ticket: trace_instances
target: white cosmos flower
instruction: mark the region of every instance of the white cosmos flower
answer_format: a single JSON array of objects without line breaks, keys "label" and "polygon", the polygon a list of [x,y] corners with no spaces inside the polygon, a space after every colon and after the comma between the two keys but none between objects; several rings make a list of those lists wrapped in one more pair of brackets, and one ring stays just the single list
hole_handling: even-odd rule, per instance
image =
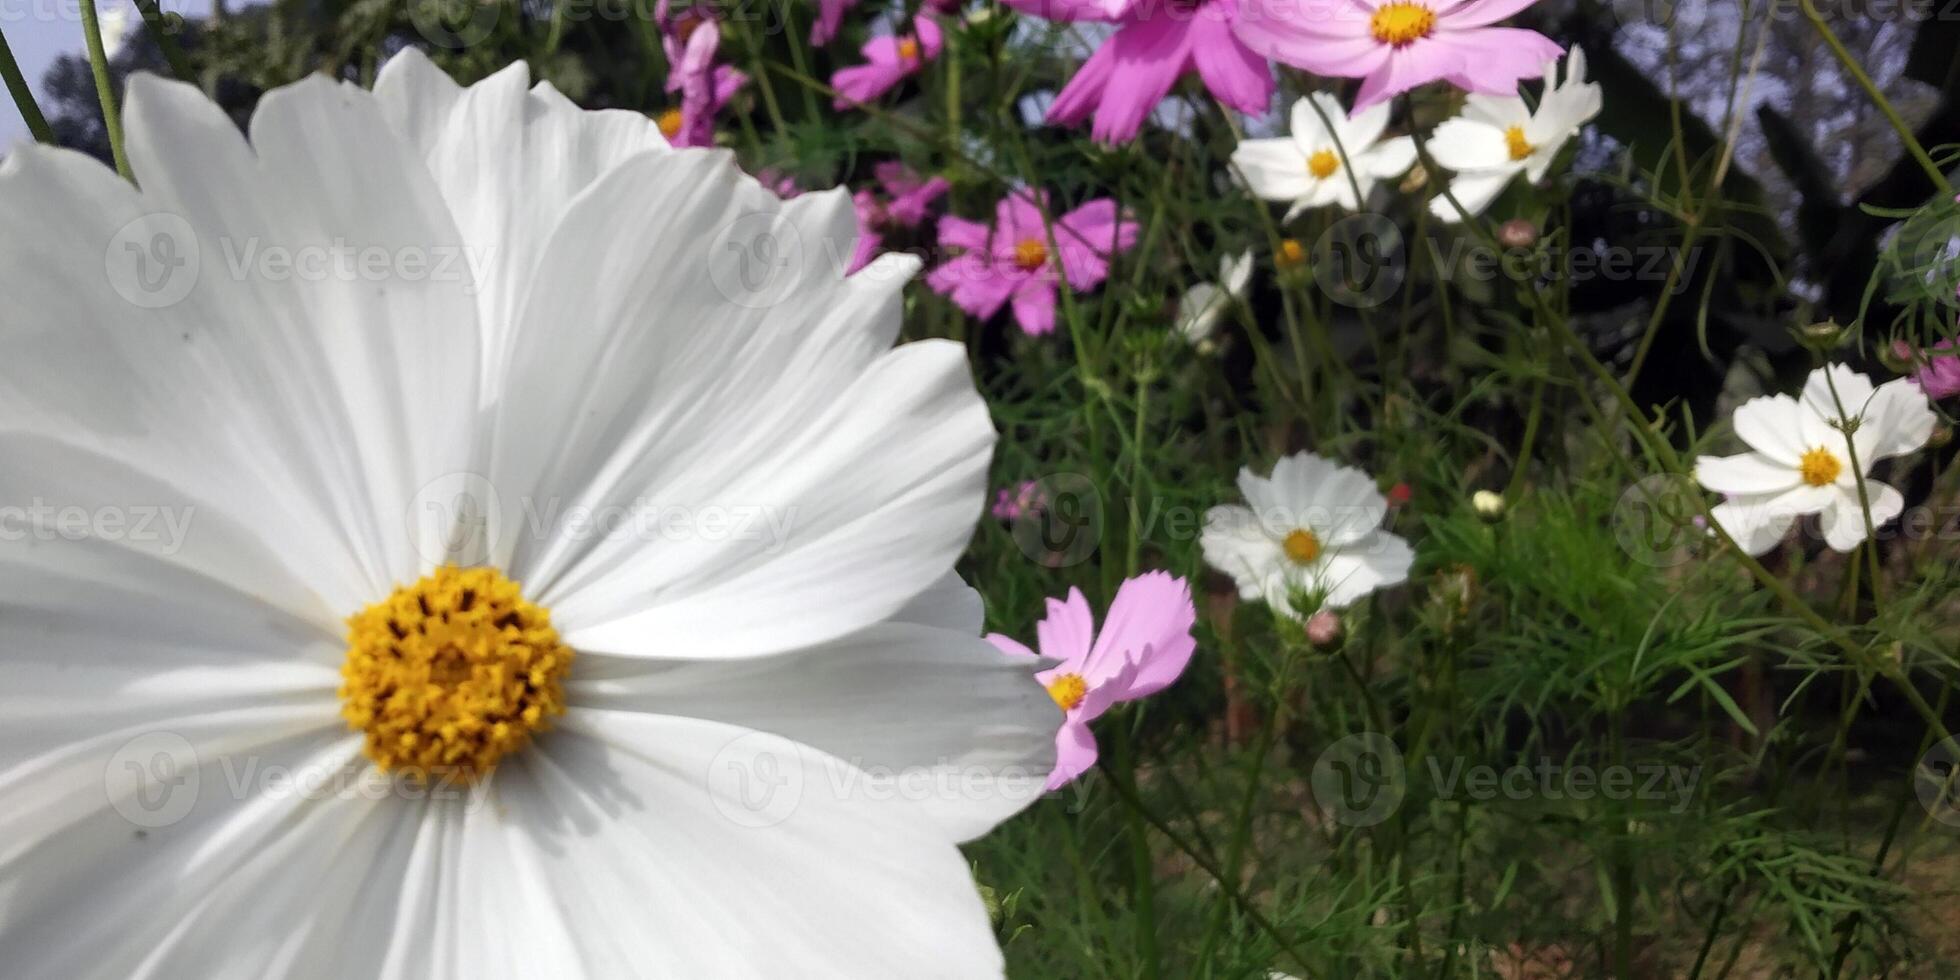
[{"label": "white cosmos flower", "polygon": [[[1541,181],[1566,143],[1600,111],[1603,102],[1599,85],[1587,82],[1584,50],[1574,45],[1567,54],[1564,80],[1559,81],[1557,62],[1545,65],[1544,92],[1534,112],[1519,96],[1468,95],[1463,114],[1439,124],[1426,141],[1427,150],[1438,164],[1457,173],[1448,186],[1451,194],[1469,215],[1481,214],[1515,176],[1521,173],[1531,182]],[[1458,222],[1461,215],[1440,193],[1430,201],[1431,213],[1446,222]]]},{"label": "white cosmos flower", "polygon": [[[1798,517],[1817,513],[1829,547],[1841,552],[1850,550],[1866,538],[1865,518],[1851,453],[1855,449],[1858,468],[1868,472],[1875,461],[1921,449],[1930,436],[1936,418],[1924,393],[1907,378],[1874,387],[1869,379],[1839,363],[1810,373],[1799,401],[1783,394],[1753,398],[1735,409],[1732,428],[1750,451],[1728,457],[1700,456],[1694,474],[1700,485],[1728,497],[1711,511],[1718,524],[1748,553],[1758,556],[1774,547]],[[1874,528],[1898,516],[1904,507],[1900,492],[1869,477],[1864,482]],[[1857,420],[1849,441],[1843,430],[1843,412]]]},{"label": "white cosmos flower", "polygon": [[1287,137],[1243,140],[1234,151],[1232,160],[1253,194],[1265,200],[1294,202],[1284,219],[1289,221],[1309,208],[1335,204],[1347,210],[1358,210],[1378,181],[1399,176],[1411,168],[1417,153],[1410,137],[1381,138],[1390,116],[1390,103],[1381,102],[1350,118],[1332,93],[1318,92],[1297,101],[1291,110],[1291,135]]},{"label": "white cosmos flower", "polygon": [[[388,63],[373,94],[317,75],[263,97],[246,138],[195,88],[138,75],[128,85],[127,144],[140,192],[80,154],[25,145],[0,165],[6,358],[0,361],[0,501],[39,501],[0,541],[0,943],[9,977],[998,977],[1003,961],[959,844],[1025,806],[1048,774],[1059,715],[1029,667],[981,640],[979,598],[948,575],[981,512],[993,432],[960,347],[931,340],[895,348],[904,275],[839,277],[823,243],[851,252],[854,210],[841,192],[778,201],[715,150],[670,151],[644,115],[581,111],[518,64],[464,90],[410,50]],[[250,250],[340,248],[357,260],[285,275],[249,259]],[[766,242],[801,242],[805,261],[741,270]],[[116,272],[134,254],[175,302]],[[448,566],[459,541],[484,550],[479,568]]]},{"label": "white cosmos flower", "polygon": [[1222,259],[1218,283],[1200,282],[1189,288],[1178,302],[1176,313],[1176,329],[1192,346],[1200,346],[1209,341],[1215,329],[1218,318],[1235,303],[1242,300],[1246,294],[1253,268],[1253,256],[1249,250],[1233,256]]},{"label": "white cosmos flower", "polygon": [[1324,605],[1343,609],[1374,591],[1406,581],[1414,554],[1402,538],[1380,527],[1387,513],[1387,502],[1368,475],[1306,451],[1279,459],[1269,479],[1242,468],[1238,483],[1247,505],[1220,505],[1209,510],[1200,542],[1208,564],[1234,578],[1243,599],[1264,601],[1283,614],[1299,618],[1313,611],[1295,609],[1291,598],[1296,592],[1324,596]]}]

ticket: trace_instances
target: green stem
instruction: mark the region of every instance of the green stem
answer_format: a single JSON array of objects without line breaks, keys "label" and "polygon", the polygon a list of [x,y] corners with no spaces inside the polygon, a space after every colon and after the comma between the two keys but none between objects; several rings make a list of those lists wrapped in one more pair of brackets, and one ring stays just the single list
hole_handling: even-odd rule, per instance
[{"label": "green stem", "polygon": [[1915,159],[1937,188],[1948,198],[1955,196],[1954,188],[1917,138],[1914,132],[1875,84],[1863,67],[1850,53],[1824,20],[1813,0],[1800,0],[1801,10],[1842,65],[1886,118],[1900,137],[1905,148]]},{"label": "green stem", "polygon": [[32,93],[4,36],[4,32],[0,30],[0,78],[4,78],[5,84],[29,130],[37,141],[47,145],[55,142],[54,136]]},{"label": "green stem", "polygon": [[174,27],[161,11],[157,0],[135,0],[135,4],[144,21],[147,34],[159,48],[176,79],[188,82],[194,81],[195,73],[177,40]]},{"label": "green stem", "polygon": [[[1142,976],[1147,980],[1161,976],[1161,966],[1156,941],[1156,924],[1154,893],[1154,868],[1139,806],[1128,808],[1126,815],[1127,835],[1130,841],[1132,879],[1137,950],[1143,966]],[[1122,791],[1128,799],[1137,797],[1135,773],[1128,717],[1117,719],[1112,740],[1114,764],[1110,769],[1111,775],[1123,785]]]},{"label": "green stem", "polygon": [[116,169],[125,179],[134,182],[133,174],[126,155],[121,118],[108,70],[108,60],[94,0],[80,0],[79,6],[86,45],[93,76],[104,118],[105,129]]}]

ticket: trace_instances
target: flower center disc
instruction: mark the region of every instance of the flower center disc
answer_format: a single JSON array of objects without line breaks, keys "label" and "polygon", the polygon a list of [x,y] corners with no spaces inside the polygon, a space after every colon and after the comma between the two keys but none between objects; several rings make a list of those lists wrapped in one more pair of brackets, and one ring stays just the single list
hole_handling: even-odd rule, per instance
[{"label": "flower center disc", "polygon": [[1282,546],[1287,557],[1295,563],[1304,565],[1312,562],[1319,557],[1322,547],[1316,536],[1311,531],[1304,529],[1296,529],[1285,537]]},{"label": "flower center disc", "polygon": [[677,136],[680,132],[685,121],[681,110],[677,108],[670,108],[660,113],[657,118],[657,126],[662,135],[670,140]]},{"label": "flower center disc", "polygon": [[1288,238],[1282,240],[1278,252],[1275,256],[1275,264],[1281,267],[1295,267],[1304,263],[1306,256],[1304,248],[1297,239]]},{"label": "flower center disc", "polygon": [[1421,4],[1399,0],[1378,7],[1370,20],[1371,31],[1376,41],[1396,47],[1406,46],[1433,33],[1436,21],[1435,12]]},{"label": "flower center disc", "polygon": [[1047,689],[1055,703],[1064,711],[1074,710],[1086,697],[1087,687],[1085,679],[1077,673],[1066,673],[1058,676],[1048,683]]},{"label": "flower center disc", "polygon": [[907,36],[900,39],[897,46],[900,59],[905,62],[916,62],[920,56],[920,46],[915,37]]},{"label": "flower center disc", "polygon": [[1535,147],[1529,142],[1522,126],[1511,126],[1504,133],[1510,159],[1514,161],[1520,161],[1526,159],[1535,151]]},{"label": "flower center disc", "polygon": [[1046,244],[1037,239],[1030,238],[1021,240],[1014,248],[1014,263],[1024,271],[1034,271],[1045,265],[1048,259],[1048,250]]},{"label": "flower center disc", "polygon": [[1307,168],[1314,177],[1324,179],[1330,176],[1338,169],[1339,159],[1332,151],[1322,149],[1315,152],[1307,161]]},{"label": "flower center disc", "polygon": [[1841,473],[1842,463],[1831,451],[1823,447],[1816,447],[1803,454],[1799,462],[1799,469],[1802,479],[1811,486],[1825,486],[1834,482]]},{"label": "flower center disc", "polygon": [[342,714],[351,729],[366,733],[365,753],[382,771],[402,771],[424,780],[437,775],[458,775],[470,783],[491,771],[503,756],[524,746],[564,710],[562,684],[574,655],[551,625],[548,612],[524,600],[518,585],[494,569],[447,566],[351,616],[340,690]]}]

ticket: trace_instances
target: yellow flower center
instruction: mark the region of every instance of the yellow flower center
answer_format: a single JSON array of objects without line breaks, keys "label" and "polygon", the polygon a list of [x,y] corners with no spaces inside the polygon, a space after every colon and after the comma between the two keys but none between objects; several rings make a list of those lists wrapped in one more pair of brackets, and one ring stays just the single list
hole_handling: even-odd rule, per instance
[{"label": "yellow flower center", "polygon": [[660,113],[657,118],[657,126],[662,135],[670,140],[679,134],[683,126],[684,118],[681,110],[677,108],[670,108]]},{"label": "yellow flower center", "polygon": [[1320,149],[1310,156],[1307,161],[1307,170],[1316,178],[1324,179],[1330,176],[1338,169],[1339,159],[1334,152],[1324,149]]},{"label": "yellow flower center", "polygon": [[1526,159],[1534,152],[1535,148],[1527,139],[1523,127],[1514,125],[1508,128],[1505,133],[1505,138],[1511,160],[1518,161]]},{"label": "yellow flower center", "polygon": [[548,611],[525,601],[518,586],[493,569],[446,566],[361,611],[349,619],[348,648],[342,671],[342,714],[351,729],[366,733],[365,753],[382,771],[403,771],[419,779],[452,775],[471,782],[489,773],[503,756],[522,747],[565,709],[562,685],[574,655],[551,626]]},{"label": "yellow flower center", "polygon": [[1309,529],[1296,529],[1288,534],[1282,544],[1285,553],[1289,559],[1298,564],[1309,564],[1319,557],[1322,547],[1318,539]]},{"label": "yellow flower center", "polygon": [[1811,486],[1824,486],[1833,483],[1842,472],[1842,463],[1835,454],[1823,447],[1816,447],[1803,454],[1799,462],[1799,468],[1802,479]]},{"label": "yellow flower center", "polygon": [[1432,34],[1436,23],[1436,14],[1428,7],[1419,3],[1398,0],[1381,5],[1373,14],[1370,23],[1371,31],[1376,41],[1396,47],[1405,46]]},{"label": "yellow flower center", "polygon": [[917,61],[920,56],[920,45],[916,38],[911,36],[907,36],[900,39],[897,46],[899,56],[902,61],[909,62]]},{"label": "yellow flower center", "polygon": [[1276,264],[1282,267],[1294,267],[1303,264],[1306,258],[1305,249],[1297,239],[1288,238],[1281,241],[1278,253],[1275,257]]},{"label": "yellow flower center", "polygon": [[1047,690],[1054,701],[1064,712],[1075,709],[1086,697],[1087,685],[1083,677],[1075,673],[1066,673],[1058,676],[1048,683]]},{"label": "yellow flower center", "polygon": [[1048,250],[1046,244],[1039,239],[1030,238],[1021,240],[1014,248],[1014,262],[1020,268],[1027,271],[1033,271],[1045,265],[1048,260]]}]

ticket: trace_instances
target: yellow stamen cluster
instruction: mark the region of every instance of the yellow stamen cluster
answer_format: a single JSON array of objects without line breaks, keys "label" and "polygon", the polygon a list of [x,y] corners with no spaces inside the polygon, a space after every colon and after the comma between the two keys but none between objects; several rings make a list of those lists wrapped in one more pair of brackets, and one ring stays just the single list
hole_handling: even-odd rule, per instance
[{"label": "yellow stamen cluster", "polygon": [[1065,712],[1074,709],[1083,701],[1087,693],[1087,683],[1081,675],[1074,673],[1065,673],[1055,677],[1047,686],[1048,692],[1057,705]]},{"label": "yellow stamen cluster", "polygon": [[921,49],[918,40],[911,36],[905,36],[900,39],[897,46],[898,55],[902,62],[915,62],[920,59]]},{"label": "yellow stamen cluster", "polygon": [[1825,486],[1834,482],[1839,476],[1842,470],[1842,462],[1828,448],[1818,447],[1805,452],[1799,460],[1799,469],[1802,479],[1811,486]]},{"label": "yellow stamen cluster", "polygon": [[1282,268],[1298,267],[1306,262],[1306,252],[1301,243],[1296,239],[1288,238],[1280,242],[1279,250],[1275,256],[1275,264]]},{"label": "yellow stamen cluster", "polygon": [[1298,564],[1310,564],[1321,555],[1322,546],[1317,537],[1312,531],[1305,529],[1296,529],[1289,533],[1282,542],[1283,549],[1288,558]]},{"label": "yellow stamen cluster", "polygon": [[662,135],[670,140],[676,137],[680,132],[685,121],[681,110],[677,108],[670,108],[660,113],[656,118],[657,126]]},{"label": "yellow stamen cluster", "polygon": [[1371,18],[1370,27],[1374,38],[1381,43],[1397,47],[1405,46],[1432,34],[1436,24],[1436,15],[1430,8],[1420,3],[1398,0],[1378,6]]},{"label": "yellow stamen cluster", "polygon": [[1049,254],[1046,244],[1039,239],[1027,238],[1017,243],[1014,252],[1014,263],[1020,268],[1026,271],[1034,271],[1047,264]]},{"label": "yellow stamen cluster", "polygon": [[1339,157],[1330,150],[1320,149],[1310,156],[1307,161],[1307,169],[1315,178],[1324,179],[1335,173],[1339,165]]},{"label": "yellow stamen cluster", "polygon": [[1505,138],[1510,159],[1514,161],[1520,161],[1526,159],[1535,151],[1535,147],[1528,141],[1523,127],[1514,125],[1508,128],[1505,133]]},{"label": "yellow stamen cluster", "polygon": [[522,747],[565,709],[562,685],[574,655],[551,625],[547,611],[523,599],[519,586],[494,569],[449,566],[395,592],[349,619],[348,652],[342,668],[342,714],[351,729],[366,733],[365,753],[382,771],[402,771],[416,777],[457,776],[472,782],[491,771],[503,756]]}]

